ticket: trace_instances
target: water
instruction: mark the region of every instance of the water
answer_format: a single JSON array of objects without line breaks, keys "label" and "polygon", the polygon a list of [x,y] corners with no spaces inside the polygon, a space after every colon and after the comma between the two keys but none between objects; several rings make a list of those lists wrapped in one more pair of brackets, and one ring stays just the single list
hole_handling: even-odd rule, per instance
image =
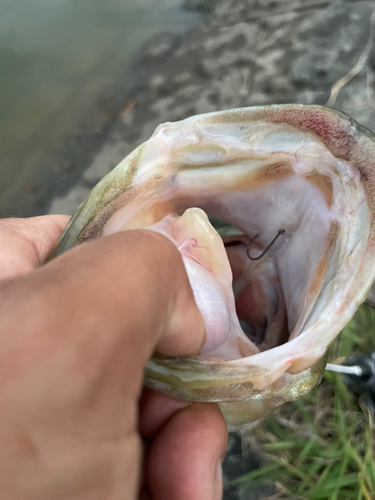
[{"label": "water", "polygon": [[0,0],[0,213],[4,214],[25,195],[25,188],[37,172],[39,176],[55,162],[63,143],[68,139],[86,111],[103,89],[121,83],[128,90],[137,82],[132,63],[143,43],[152,35],[165,31],[181,33],[196,21],[197,15],[181,9],[179,0],[52,0]]}]

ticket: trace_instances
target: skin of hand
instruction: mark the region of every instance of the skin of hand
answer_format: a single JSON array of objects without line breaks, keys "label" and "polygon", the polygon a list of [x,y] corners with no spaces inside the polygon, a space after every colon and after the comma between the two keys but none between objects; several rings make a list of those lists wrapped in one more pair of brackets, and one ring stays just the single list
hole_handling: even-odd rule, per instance
[{"label": "skin of hand", "polygon": [[195,302],[178,250],[162,235],[146,231],[128,231],[83,244],[42,266],[69,219],[65,216],[46,216],[27,219],[7,219],[0,222],[0,498],[4,500],[220,500],[222,492],[221,465],[226,450],[227,430],[221,413],[217,405],[190,403],[176,400],[142,388],[143,368],[155,350],[170,357],[198,353],[205,340],[205,328]]}]

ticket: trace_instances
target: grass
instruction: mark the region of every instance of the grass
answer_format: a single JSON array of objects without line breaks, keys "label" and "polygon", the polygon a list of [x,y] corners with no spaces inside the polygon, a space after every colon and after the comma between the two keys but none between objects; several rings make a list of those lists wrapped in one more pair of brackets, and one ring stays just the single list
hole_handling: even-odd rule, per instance
[{"label": "grass", "polygon": [[[343,382],[341,375],[327,372],[323,381],[306,399],[282,406],[271,416],[265,419],[251,432],[249,438],[251,447],[260,448],[264,461],[264,466],[233,481],[231,485],[236,485],[272,481],[277,492],[268,500],[284,499],[293,500],[375,500],[375,434],[374,415],[367,411],[361,399],[353,395]],[[375,349],[375,312],[367,307],[362,306],[331,347],[330,360],[339,360],[355,353],[368,352]]]}]

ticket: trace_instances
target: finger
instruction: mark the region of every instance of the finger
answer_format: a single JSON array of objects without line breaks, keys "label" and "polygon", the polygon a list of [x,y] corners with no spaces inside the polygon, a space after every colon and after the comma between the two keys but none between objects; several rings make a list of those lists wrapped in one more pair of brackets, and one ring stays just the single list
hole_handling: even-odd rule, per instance
[{"label": "finger", "polygon": [[28,272],[39,267],[45,260],[56,244],[70,218],[69,216],[61,215],[52,215],[48,216],[36,217],[25,219],[6,219],[0,220],[0,279],[5,279]]},{"label": "finger", "polygon": [[82,245],[64,254],[39,270],[1,283],[0,332],[4,333],[2,346],[4,351],[8,345],[21,350],[28,348],[28,340],[34,345],[23,360],[28,363],[43,362],[43,356],[49,356],[58,349],[61,355],[73,346],[84,359],[87,355],[84,348],[99,360],[118,361],[121,374],[137,396],[140,390],[144,365],[156,348],[166,355],[184,355],[198,352],[205,340],[204,324],[195,302],[179,252],[169,240],[162,235],[145,231],[127,231]]},{"label": "finger", "polygon": [[139,403],[139,419],[138,428],[141,435],[144,439],[151,441],[160,431],[165,425],[174,413],[191,405],[191,402],[176,399],[163,394],[158,393],[148,388],[144,388]]},{"label": "finger", "polygon": [[[0,442],[9,446],[15,441],[14,433],[33,436],[37,443],[38,456],[44,457],[42,466],[54,469],[53,479],[63,481],[67,488],[72,483],[80,488],[88,485],[93,477],[102,482],[116,479],[122,487],[136,488],[139,444],[136,437],[137,403],[141,388],[144,365],[158,344],[166,355],[182,355],[198,352],[205,339],[203,322],[195,303],[180,255],[172,243],[161,235],[145,231],[128,231],[84,244],[64,254],[40,269],[0,283],[0,402],[11,394],[11,412],[1,414],[7,426],[0,427]],[[19,459],[8,464],[12,471],[4,471],[3,477],[10,477],[18,471],[21,484],[27,484],[40,474],[37,461],[21,463]],[[59,463],[58,456],[78,457],[75,462]],[[170,344],[160,342],[163,336],[169,338]],[[20,449],[24,443],[19,439]]]},{"label": "finger", "polygon": [[226,451],[227,441],[227,432],[224,420],[217,405],[208,403],[191,405],[176,412],[169,420],[153,441],[149,454],[148,469],[148,485],[152,494],[152,500],[195,500],[201,498],[207,500],[220,500],[222,493],[222,480],[221,465]]}]

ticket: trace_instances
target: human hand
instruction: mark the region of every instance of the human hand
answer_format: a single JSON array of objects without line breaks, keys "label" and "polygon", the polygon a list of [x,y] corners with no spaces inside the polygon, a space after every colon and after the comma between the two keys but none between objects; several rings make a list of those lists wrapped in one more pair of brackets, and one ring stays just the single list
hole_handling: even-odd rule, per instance
[{"label": "human hand", "polygon": [[221,461],[226,449],[226,427],[218,407],[212,404],[193,404],[173,399],[142,388],[143,368],[154,350],[170,356],[186,355],[198,352],[205,341],[204,325],[195,303],[181,259],[176,248],[164,236],[146,231],[129,231],[83,244],[40,268],[69,219],[64,216],[50,216],[21,220],[0,220],[0,498],[6,500],[103,499],[204,500],[221,498]]}]

